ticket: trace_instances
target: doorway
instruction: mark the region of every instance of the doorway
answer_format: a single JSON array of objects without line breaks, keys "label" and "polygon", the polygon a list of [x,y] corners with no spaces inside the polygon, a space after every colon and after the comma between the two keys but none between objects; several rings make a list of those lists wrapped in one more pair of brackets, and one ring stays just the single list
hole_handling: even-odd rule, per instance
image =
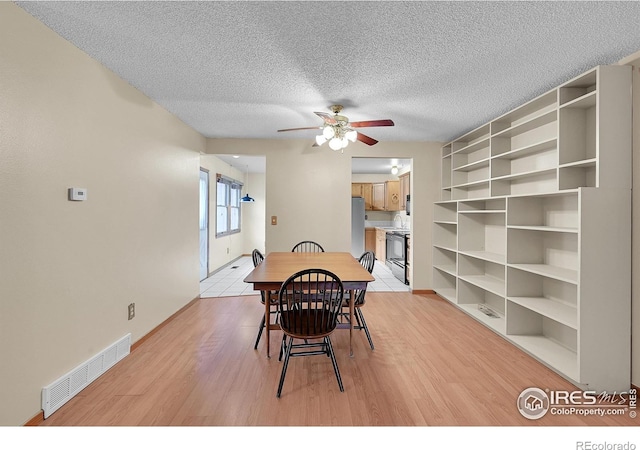
[{"label": "doorway", "polygon": [[200,282],[208,277],[209,269],[209,184],[209,172],[205,169],[201,168],[199,186],[200,186],[199,203],[199,249],[200,269],[199,276]]}]

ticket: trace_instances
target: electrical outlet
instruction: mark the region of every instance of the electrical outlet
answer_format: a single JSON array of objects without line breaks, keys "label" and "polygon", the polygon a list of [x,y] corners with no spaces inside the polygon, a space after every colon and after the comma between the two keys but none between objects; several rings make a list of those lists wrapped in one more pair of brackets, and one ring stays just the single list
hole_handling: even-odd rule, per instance
[{"label": "electrical outlet", "polygon": [[132,303],[128,305],[128,320],[132,320],[135,316],[135,303]]}]

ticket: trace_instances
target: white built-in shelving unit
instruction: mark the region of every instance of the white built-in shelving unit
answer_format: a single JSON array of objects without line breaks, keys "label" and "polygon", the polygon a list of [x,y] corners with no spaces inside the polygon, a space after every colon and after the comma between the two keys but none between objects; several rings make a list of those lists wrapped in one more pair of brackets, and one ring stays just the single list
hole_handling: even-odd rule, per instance
[{"label": "white built-in shelving unit", "polygon": [[626,391],[630,384],[631,217],[631,69],[627,66],[599,66],[581,75],[447,144],[442,149],[441,200],[434,205],[433,242],[433,279],[435,292],[568,379],[581,388],[599,391]]}]

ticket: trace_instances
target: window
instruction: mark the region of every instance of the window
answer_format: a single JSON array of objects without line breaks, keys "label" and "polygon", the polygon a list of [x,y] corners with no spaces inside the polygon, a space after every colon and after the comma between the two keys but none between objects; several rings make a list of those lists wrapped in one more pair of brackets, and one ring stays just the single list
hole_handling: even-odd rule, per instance
[{"label": "window", "polygon": [[242,183],[217,173],[216,194],[216,237],[239,233],[241,230],[240,196],[241,198]]}]

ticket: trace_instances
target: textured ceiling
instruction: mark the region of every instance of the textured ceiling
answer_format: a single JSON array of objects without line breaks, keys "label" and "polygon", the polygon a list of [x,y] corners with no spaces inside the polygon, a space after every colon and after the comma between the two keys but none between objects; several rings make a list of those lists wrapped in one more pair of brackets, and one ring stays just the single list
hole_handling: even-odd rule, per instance
[{"label": "textured ceiling", "polygon": [[340,102],[350,120],[394,119],[396,127],[359,129],[375,139],[393,141],[447,141],[476,127],[596,65],[614,63],[640,49],[640,2],[399,2],[330,1],[316,2],[231,1],[219,2],[91,2],[44,2],[17,2],[17,4],[207,137],[259,138],[313,138],[315,131],[276,133],[276,129],[321,125],[314,111],[327,111],[331,104]]}]

